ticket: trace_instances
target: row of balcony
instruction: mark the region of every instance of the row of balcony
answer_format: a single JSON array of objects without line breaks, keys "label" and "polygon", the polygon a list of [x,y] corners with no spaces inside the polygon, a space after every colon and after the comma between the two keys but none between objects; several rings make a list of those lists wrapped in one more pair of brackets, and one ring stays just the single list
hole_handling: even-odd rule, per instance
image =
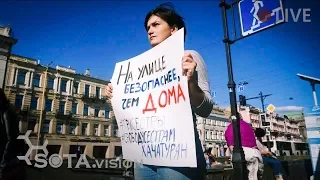
[{"label": "row of balcony", "polygon": [[[103,95],[98,95],[91,93],[90,94],[86,93],[82,93],[78,94],[74,93],[73,94],[65,92],[61,93],[57,92],[53,89],[47,89],[46,95],[47,94],[51,94],[57,96],[66,96],[70,98],[72,97],[81,98],[82,101],[89,103],[102,103],[102,104],[106,103],[107,99],[107,96]],[[29,91],[29,93],[36,92],[43,92],[43,88],[39,87],[32,87],[34,88],[29,88],[25,89],[25,90]],[[13,92],[17,90],[16,89],[15,86],[13,86],[12,85],[10,90]],[[12,90],[12,86],[13,88]]]},{"label": "row of balcony", "polygon": [[299,131],[285,129],[283,128],[272,128],[271,131],[272,133],[279,134],[286,134],[299,135]]},{"label": "row of balcony", "polygon": [[90,103],[103,103],[103,104],[107,102],[108,104],[107,100],[107,96],[98,96],[94,94],[80,94],[80,99],[81,97],[82,101]]},{"label": "row of balcony", "polygon": [[[270,140],[272,141],[276,140],[274,141],[291,141],[298,142],[302,142],[302,139],[300,138],[298,138],[294,136],[293,137],[284,135],[285,136],[270,136]],[[262,140],[265,141],[268,139],[265,137],[263,137]]]},{"label": "row of balcony", "polygon": [[[73,113],[69,111],[70,112],[64,112],[46,111],[44,109],[43,114],[49,116],[53,116],[58,119],[74,119],[81,118],[85,117],[86,119],[93,120],[102,120],[106,119],[105,117],[101,117],[95,116],[95,114],[94,113],[90,114],[87,116],[79,114],[73,114]],[[41,112],[41,110],[22,110],[18,109],[16,112],[21,115],[24,116],[31,115],[36,116],[40,116]]]}]

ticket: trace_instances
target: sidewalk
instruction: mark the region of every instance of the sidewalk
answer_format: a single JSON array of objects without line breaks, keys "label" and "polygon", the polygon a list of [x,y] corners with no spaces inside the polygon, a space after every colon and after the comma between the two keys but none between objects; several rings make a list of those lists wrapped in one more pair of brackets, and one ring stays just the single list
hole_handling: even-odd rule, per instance
[{"label": "sidewalk", "polygon": [[[78,168],[68,168],[68,163],[64,163],[60,168],[53,168],[49,166],[45,168],[41,169],[31,166],[25,166],[27,174],[27,180],[62,180],[66,179],[89,180],[102,180],[100,179],[109,180],[130,180],[135,178],[131,177],[124,177],[125,168],[110,168],[106,169],[92,168],[88,169],[84,167]],[[312,175],[312,168],[310,159],[296,159],[292,158],[291,160],[283,160],[282,162],[285,174],[285,180],[287,180],[289,176],[291,180],[309,180]],[[207,169],[207,179],[210,180],[225,179],[227,180],[232,178],[232,174],[233,170],[231,165],[224,166],[217,166],[213,168]],[[273,179],[273,174],[272,170],[269,166],[265,166],[265,172],[264,170],[263,180],[268,180]]]}]

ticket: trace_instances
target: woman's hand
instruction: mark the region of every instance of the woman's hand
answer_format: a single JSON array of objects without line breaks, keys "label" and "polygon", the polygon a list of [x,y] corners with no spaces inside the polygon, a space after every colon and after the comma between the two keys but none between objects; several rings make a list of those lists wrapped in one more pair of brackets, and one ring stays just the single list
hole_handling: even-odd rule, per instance
[{"label": "woman's hand", "polygon": [[182,59],[182,75],[187,76],[188,81],[189,81],[193,80],[193,76],[196,68],[197,67],[197,63],[194,60],[191,54],[189,53],[185,53]]},{"label": "woman's hand", "polygon": [[112,85],[113,84],[109,83],[108,84],[106,87],[106,92],[105,90],[107,98],[110,99],[112,98],[112,92],[113,90]]}]

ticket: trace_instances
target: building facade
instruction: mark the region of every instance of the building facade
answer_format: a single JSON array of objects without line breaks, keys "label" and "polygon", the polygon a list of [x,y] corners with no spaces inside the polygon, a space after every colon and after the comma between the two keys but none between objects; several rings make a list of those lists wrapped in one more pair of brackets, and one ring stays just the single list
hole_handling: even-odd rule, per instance
[{"label": "building facade", "polygon": [[[28,130],[32,131],[30,137],[33,144],[41,144],[45,139],[48,140],[47,148],[50,154],[56,153],[61,155],[78,153],[85,154],[89,157],[102,158],[112,158],[121,154],[121,146],[120,139],[117,135],[117,128],[115,120],[111,110],[110,102],[107,101],[105,93],[105,87],[108,81],[95,78],[90,76],[89,70],[84,74],[76,73],[75,70],[68,67],[57,66],[54,68],[42,66],[39,61],[29,58],[16,55],[11,55],[8,64],[6,80],[5,92],[11,103],[16,107],[20,120],[19,125],[20,133],[25,134]],[[39,123],[41,123],[42,130],[39,133]]]},{"label": "building facade", "polygon": [[[270,134],[269,138],[271,150],[272,151],[279,155],[282,154],[290,155],[293,154],[308,154],[308,149],[306,139],[303,134],[304,134],[303,130],[305,128],[303,116],[298,119],[294,118],[290,118],[285,115],[281,115],[277,113],[266,111],[266,121],[270,122]],[[253,107],[239,107],[238,105],[238,110],[243,118],[246,122],[250,123],[253,128],[257,128],[261,127],[261,119],[260,115],[263,111],[261,109]],[[267,138],[265,137],[261,140],[267,145]]]},{"label": "building facade", "polygon": [[0,88],[3,88],[4,90],[5,84],[5,80],[7,65],[8,59],[11,53],[12,46],[17,43],[17,40],[12,37],[12,29],[8,26],[4,27],[0,26]]},{"label": "building facade", "polygon": [[200,139],[201,142],[204,150],[211,148],[211,153],[217,157],[224,156],[227,154],[225,153],[227,148],[224,133],[227,127],[230,123],[227,116],[225,116],[224,111],[220,109],[215,107],[212,112],[207,118],[202,118],[204,117],[197,116],[197,128]]}]

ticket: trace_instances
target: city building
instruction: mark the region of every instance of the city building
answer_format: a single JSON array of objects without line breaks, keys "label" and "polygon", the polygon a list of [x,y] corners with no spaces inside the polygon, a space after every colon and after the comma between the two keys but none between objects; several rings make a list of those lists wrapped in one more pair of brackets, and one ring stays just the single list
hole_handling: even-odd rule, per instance
[{"label": "city building", "polygon": [[17,40],[12,37],[13,36],[12,29],[8,26],[4,27],[0,26],[0,88],[4,88],[5,84],[5,80],[7,65],[7,61],[11,53],[12,46],[17,43]]},{"label": "city building", "polygon": [[[53,68],[49,66],[45,66],[41,65],[39,60],[11,54],[8,64],[6,80],[5,92],[11,102],[16,108],[20,120],[19,125],[20,133],[25,134],[28,130],[32,130],[30,137],[33,145],[42,144],[44,140],[48,140],[47,148],[50,154],[56,153],[61,155],[64,154],[74,154],[76,153],[85,154],[89,157],[102,158],[112,158],[122,154],[120,139],[118,135],[115,119],[111,110],[110,102],[106,100],[105,89],[108,81],[92,77],[88,68],[84,74],[78,73],[70,67],[57,66]],[[39,123],[41,123],[42,130],[39,133]]]},{"label": "city building", "polygon": [[[295,117],[296,118],[290,118],[286,115],[267,111],[266,114],[266,121],[270,123],[269,131],[270,133],[269,140],[271,151],[272,151],[279,155],[282,154],[290,155],[293,154],[308,154],[308,147],[306,142],[305,127],[305,121],[303,116],[299,116],[299,118]],[[260,114],[263,113],[261,109],[250,106],[243,107],[238,106],[238,111],[246,122],[251,124],[252,128],[257,128],[261,127],[261,119]],[[267,138],[265,137],[261,140],[263,140],[264,144],[267,145]],[[227,110],[230,115],[230,108],[227,108]]]},{"label": "city building", "polygon": [[217,157],[223,156],[227,155],[225,153],[227,148],[225,139],[224,134],[225,131],[227,127],[230,123],[229,122],[229,118],[224,114],[224,110],[219,108],[215,106],[212,111],[210,115],[206,118],[201,117],[197,115],[197,128],[200,139],[201,142],[204,150],[211,149],[211,153]]}]

